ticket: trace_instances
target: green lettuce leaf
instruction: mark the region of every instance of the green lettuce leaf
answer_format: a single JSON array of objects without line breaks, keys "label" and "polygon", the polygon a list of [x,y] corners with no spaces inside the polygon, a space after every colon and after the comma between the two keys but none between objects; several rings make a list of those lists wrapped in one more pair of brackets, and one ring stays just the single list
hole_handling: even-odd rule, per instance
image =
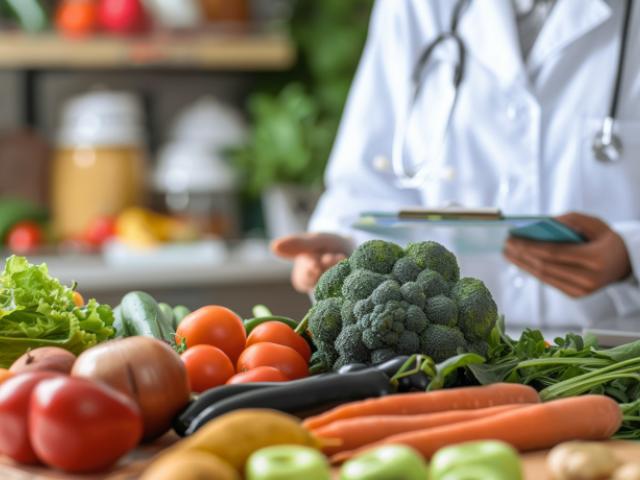
[{"label": "green lettuce leaf", "polygon": [[113,314],[109,306],[99,304],[93,299],[89,300],[85,306],[76,307],[73,300],[73,290],[50,276],[46,265],[32,265],[23,257],[13,256],[7,259],[4,270],[0,278],[0,367],[6,368],[16,359],[30,349],[46,346],[57,346],[78,354],[97,343],[113,337]]}]

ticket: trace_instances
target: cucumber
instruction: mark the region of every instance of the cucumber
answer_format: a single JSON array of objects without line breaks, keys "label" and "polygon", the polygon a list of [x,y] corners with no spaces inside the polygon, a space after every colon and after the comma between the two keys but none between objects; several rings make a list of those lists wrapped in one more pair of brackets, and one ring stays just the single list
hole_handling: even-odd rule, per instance
[{"label": "cucumber", "polygon": [[115,330],[115,338],[122,338],[130,336],[126,325],[123,320],[122,313],[122,309],[120,305],[119,305],[113,309],[114,321],[112,326]]},{"label": "cucumber", "polygon": [[124,325],[130,336],[147,336],[171,343],[173,340],[173,329],[167,322],[158,304],[154,298],[147,293],[139,291],[135,291],[129,293],[124,296],[121,302],[121,311]]},{"label": "cucumber", "polygon": [[173,310],[174,328],[177,329],[180,323],[184,318],[185,317],[191,313],[191,312],[188,308],[183,305],[178,305],[173,308]]},{"label": "cucumber", "polygon": [[162,302],[158,304],[161,313],[164,318],[164,323],[169,326],[172,333],[175,332],[175,327],[174,312],[171,306],[166,303]]}]

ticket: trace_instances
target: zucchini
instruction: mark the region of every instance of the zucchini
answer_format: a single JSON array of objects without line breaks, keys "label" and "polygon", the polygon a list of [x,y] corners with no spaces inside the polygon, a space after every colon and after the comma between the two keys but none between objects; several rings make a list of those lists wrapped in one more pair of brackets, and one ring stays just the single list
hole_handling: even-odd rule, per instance
[{"label": "zucchini", "polygon": [[166,303],[162,302],[158,304],[160,311],[164,318],[164,323],[169,326],[172,333],[176,332],[175,331],[175,327],[174,312],[171,306]]},{"label": "zucchini", "polygon": [[174,327],[177,331],[177,329],[180,323],[185,317],[191,313],[191,312],[188,308],[183,305],[178,305],[173,308],[173,313]]},{"label": "zucchini", "polygon": [[123,320],[122,313],[122,309],[120,305],[119,305],[113,309],[114,321],[112,326],[115,330],[115,338],[122,338],[130,336],[126,325]]},{"label": "zucchini", "polygon": [[172,325],[168,324],[158,304],[154,298],[147,293],[139,291],[135,291],[127,294],[123,297],[121,304],[121,311],[124,325],[130,336],[146,336],[172,343],[174,338]]}]

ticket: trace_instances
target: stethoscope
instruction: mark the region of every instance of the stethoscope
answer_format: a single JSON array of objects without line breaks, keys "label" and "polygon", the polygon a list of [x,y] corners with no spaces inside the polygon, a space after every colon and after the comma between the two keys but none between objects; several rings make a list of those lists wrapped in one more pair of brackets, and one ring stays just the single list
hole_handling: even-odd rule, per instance
[{"label": "stethoscope", "polygon": [[[449,41],[454,44],[457,54],[457,61],[454,65],[452,78],[453,96],[447,117],[445,121],[441,148],[445,147],[447,135],[456,106],[460,87],[464,78],[466,63],[466,49],[463,41],[458,32],[459,21],[470,0],[458,0],[453,11],[449,29],[442,32],[424,48],[416,63],[411,76],[412,87],[408,103],[407,113],[398,120],[392,146],[392,170],[400,186],[407,188],[416,188],[422,186],[435,172],[429,168],[429,162],[425,162],[413,172],[409,170],[405,161],[404,151],[406,144],[407,130],[414,113],[414,108],[420,96],[426,70],[437,48]],[[614,131],[624,68],[624,60],[628,37],[631,13],[631,0],[626,0],[618,59],[613,93],[608,112],[600,128],[595,134],[592,141],[592,151],[596,159],[604,163],[615,163],[621,158],[623,147],[621,139]],[[440,172],[434,175],[440,178],[448,174]]]}]

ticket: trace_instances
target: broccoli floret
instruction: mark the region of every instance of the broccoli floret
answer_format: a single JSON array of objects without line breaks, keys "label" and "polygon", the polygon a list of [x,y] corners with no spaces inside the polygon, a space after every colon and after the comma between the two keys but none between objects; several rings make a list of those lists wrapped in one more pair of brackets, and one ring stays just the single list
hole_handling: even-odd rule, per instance
[{"label": "broccoli floret", "polygon": [[428,269],[423,271],[417,276],[416,282],[421,286],[426,297],[427,298],[439,295],[449,295],[451,290],[451,284],[444,279],[438,272]]},{"label": "broccoli floret", "polygon": [[337,372],[340,368],[351,363],[355,363],[346,358],[342,356],[339,356],[333,364],[332,369]]},{"label": "broccoli floret", "polygon": [[342,288],[344,281],[351,272],[351,268],[348,260],[345,259],[330,268],[321,275],[316,285],[314,292],[315,299],[318,301],[328,298],[341,296]]},{"label": "broccoli floret", "polygon": [[358,269],[351,272],[344,281],[342,288],[342,294],[344,298],[355,301],[367,298],[378,286],[387,279],[384,275],[363,269]]},{"label": "broccoli floret", "polygon": [[462,333],[459,329],[441,325],[429,325],[425,330],[420,337],[420,348],[423,353],[430,356],[436,362],[440,362],[457,354],[459,349],[466,349],[466,344],[465,339]]},{"label": "broccoli floret", "polygon": [[327,371],[331,370],[338,357],[338,354],[335,350],[332,345],[323,345],[317,350],[313,353],[310,359],[310,364],[314,369],[316,371]]},{"label": "broccoli floret", "polygon": [[398,355],[394,349],[388,348],[383,348],[375,350],[371,353],[371,364],[378,364],[383,363],[394,358]]},{"label": "broccoli floret", "polygon": [[458,324],[460,329],[469,340],[482,339],[486,339],[495,325],[498,317],[497,307],[490,292],[482,281],[477,279],[467,277],[462,279],[453,286],[452,293],[452,297],[455,301],[458,307]]},{"label": "broccoli floret", "polygon": [[409,305],[407,308],[407,318],[405,324],[407,330],[414,332],[419,333],[423,332],[426,328],[428,324],[428,320],[426,314],[418,307],[414,305]]},{"label": "broccoli floret", "polygon": [[402,296],[401,289],[400,285],[394,280],[387,280],[382,283],[373,291],[371,295],[371,299],[375,305],[383,305],[390,301],[398,301],[402,300]]},{"label": "broccoli floret", "polygon": [[338,298],[330,298],[317,302],[309,311],[308,327],[316,344],[319,342],[326,343],[333,343],[339,334],[342,328],[341,307],[342,309],[342,299]]},{"label": "broccoli floret", "polygon": [[374,308],[374,305],[370,298],[357,301],[353,309],[353,313],[357,318],[361,318],[364,315],[373,312]]},{"label": "broccoli floret", "polygon": [[391,272],[393,266],[399,258],[403,257],[403,252],[402,248],[393,243],[380,240],[370,240],[359,246],[350,256],[349,261],[353,270],[358,269],[364,269],[383,274],[387,274]]},{"label": "broccoli floret", "polygon": [[425,242],[411,243],[406,249],[406,256],[412,258],[420,268],[434,270],[442,275],[444,279],[450,282],[457,282],[459,279],[459,267],[455,255],[439,243],[430,241]]},{"label": "broccoli floret", "polygon": [[338,336],[335,343],[335,348],[339,355],[341,357],[345,358],[350,363],[356,363],[367,362],[369,359],[369,351],[362,341],[362,330],[356,325],[350,325],[343,328],[341,332]]},{"label": "broccoli floret", "polygon": [[408,282],[415,281],[417,277],[422,270],[416,263],[414,259],[410,257],[402,257],[395,263],[391,272],[393,276],[396,280],[402,284]]},{"label": "broccoli floret", "polygon": [[458,308],[455,301],[443,295],[438,295],[427,300],[424,311],[429,321],[436,324],[445,325],[451,327],[456,327],[458,323]]},{"label": "broccoli floret", "polygon": [[400,323],[404,326],[406,319],[406,310],[400,301],[390,301],[383,305],[377,305],[372,313],[368,314],[368,318],[366,322],[360,321],[359,324],[363,329],[362,339],[366,347],[373,350],[385,347],[383,346],[395,347],[402,332],[398,332]]},{"label": "broccoli floret", "polygon": [[487,342],[483,340],[478,340],[471,342],[467,342],[467,351],[480,355],[486,358],[488,354],[489,350],[489,346]]},{"label": "broccoli floret", "polygon": [[417,333],[407,330],[403,331],[399,337],[397,346],[396,351],[401,354],[410,355],[420,352],[420,338]]},{"label": "broccoli floret", "polygon": [[354,313],[354,307],[356,302],[349,300],[344,300],[342,305],[341,312],[342,322],[343,326],[352,325],[357,322],[357,318]]},{"label": "broccoli floret", "polygon": [[416,282],[408,282],[403,284],[400,288],[401,293],[404,300],[409,303],[417,306],[423,308],[426,300],[426,296],[420,284]]}]

